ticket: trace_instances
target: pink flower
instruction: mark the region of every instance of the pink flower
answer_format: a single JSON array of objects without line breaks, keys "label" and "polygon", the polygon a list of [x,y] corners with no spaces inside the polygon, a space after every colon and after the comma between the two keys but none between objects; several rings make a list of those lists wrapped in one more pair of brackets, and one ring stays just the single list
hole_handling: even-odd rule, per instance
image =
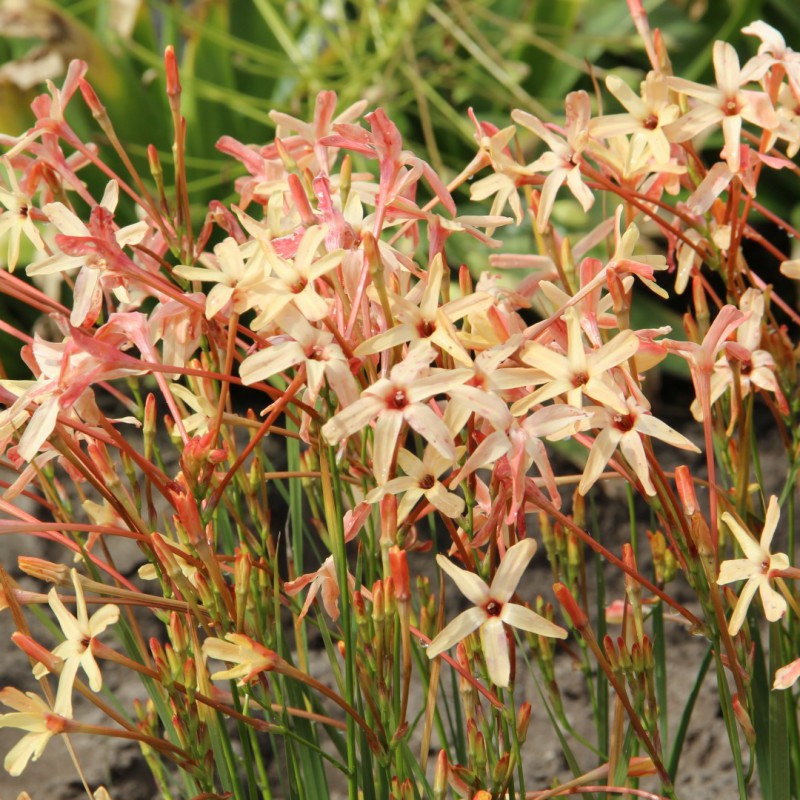
[{"label": "pink flower", "polygon": [[8,159],[2,158],[8,178],[9,189],[0,188],[0,203],[6,209],[0,216],[0,236],[8,234],[8,248],[7,263],[9,271],[13,272],[19,258],[21,235],[25,236],[37,250],[41,251],[45,250],[45,245],[31,216],[32,202],[20,189],[15,172]]},{"label": "pink flower", "polygon": [[791,662],[787,665],[778,669],[775,674],[774,678],[773,689],[787,689],[794,685],[800,676],[800,657]]},{"label": "pink flower", "polygon": [[721,124],[725,143],[723,155],[731,172],[739,172],[741,130],[743,120],[770,131],[781,123],[768,96],[762,91],[742,90],[741,86],[751,80],[753,76],[741,70],[735,49],[728,42],[716,41],[713,47],[713,58],[717,87],[710,87],[681,78],[671,77],[667,79],[671,88],[688,96],[697,98],[700,102],[684,116],[667,127],[666,132],[671,141],[684,142],[714,125]]},{"label": "pink flower", "polygon": [[542,373],[542,377],[530,382],[544,385],[512,406],[512,413],[519,414],[535,405],[563,394],[570,405],[580,408],[584,395],[622,414],[626,409],[624,400],[611,375],[611,370],[634,356],[639,348],[639,339],[632,330],[622,331],[607,343],[595,349],[585,350],[577,309],[570,307],[564,314],[568,335],[566,356],[537,342],[528,343],[521,351],[521,359]]},{"label": "pink flower", "polygon": [[639,479],[646,494],[652,496],[656,493],[650,475],[649,467],[641,436],[648,436],[659,439],[681,449],[700,452],[696,445],[650,413],[649,402],[637,391],[626,399],[626,412],[621,414],[611,409],[601,408],[587,409],[591,412],[586,428],[601,428],[591,445],[588,459],[578,488],[579,494],[586,495],[618,447],[633,471]]},{"label": "pink flower", "polygon": [[145,220],[120,228],[112,221],[119,197],[119,186],[113,179],[107,185],[100,203],[92,209],[89,227],[61,202],[46,204],[42,210],[60,233],[56,240],[61,251],[29,266],[26,271],[29,276],[44,276],[80,268],[75,284],[71,324],[77,327],[95,321],[101,309],[103,287],[116,289],[125,299],[125,284],[129,274],[129,268],[138,269],[122,254],[122,248],[139,243],[148,233],[151,225]]},{"label": "pink flower", "polygon": [[322,427],[322,434],[329,443],[336,444],[348,436],[361,431],[372,421],[376,420],[373,443],[373,470],[379,484],[385,483],[388,478],[392,459],[404,423],[406,423],[439,451],[444,457],[455,460],[456,452],[452,436],[445,422],[425,401],[437,394],[446,393],[452,386],[462,384],[469,376],[469,370],[441,370],[428,375],[428,365],[436,353],[430,348],[423,346],[408,355],[404,361],[392,368],[389,378],[383,378],[364,391],[356,402],[340,411]]},{"label": "pink flower", "polygon": [[284,583],[284,592],[291,597],[297,594],[303,589],[310,585],[307,596],[299,617],[300,620],[306,615],[317,594],[321,594],[323,606],[332,620],[336,621],[340,614],[338,604],[340,589],[334,560],[333,556],[329,556],[316,572],[303,575],[292,581]]},{"label": "pink flower", "polygon": [[512,111],[512,117],[515,122],[526,127],[546,143],[551,149],[526,167],[526,173],[549,172],[542,189],[536,223],[540,232],[546,229],[558,189],[565,183],[586,212],[594,204],[594,197],[591,191],[583,182],[580,167],[581,155],[589,143],[590,100],[585,90],[568,93],[565,103],[566,111],[566,124],[563,137],[557,134],[533,115],[520,110]]}]

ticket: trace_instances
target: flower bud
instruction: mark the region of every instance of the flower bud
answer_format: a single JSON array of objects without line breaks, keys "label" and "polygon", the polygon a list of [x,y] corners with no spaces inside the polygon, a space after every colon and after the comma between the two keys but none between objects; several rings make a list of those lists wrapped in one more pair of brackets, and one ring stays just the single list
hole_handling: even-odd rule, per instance
[{"label": "flower bud", "polygon": [[446,751],[440,750],[437,760],[434,776],[433,787],[433,796],[434,800],[445,800],[447,794],[449,766]]},{"label": "flower bud", "polygon": [[59,564],[40,558],[29,556],[18,556],[18,568],[24,573],[34,578],[54,584],[57,586],[72,586],[70,574],[70,570],[65,564]]},{"label": "flower bud", "polygon": [[516,726],[516,731],[518,742],[523,745],[526,740],[532,712],[532,705],[528,702],[523,702],[517,711]]},{"label": "flower bud", "polygon": [[394,583],[396,599],[402,603],[407,604],[411,597],[409,572],[406,552],[395,546],[389,547],[389,560],[392,578]]},{"label": "flower bud", "polygon": [[560,604],[570,619],[574,627],[580,631],[586,628],[589,622],[587,615],[580,607],[570,591],[565,585],[559,582],[553,585],[553,589]]},{"label": "flower bud", "polygon": [[732,702],[734,714],[737,721],[749,745],[753,747],[756,740],[756,733],[749,715],[745,708],[741,704],[738,693],[733,695]]},{"label": "flower bud", "polygon": [[170,106],[177,106],[177,102],[181,93],[182,89],[179,76],[179,72],[176,54],[173,45],[168,45],[165,51],[166,92],[170,100]]}]

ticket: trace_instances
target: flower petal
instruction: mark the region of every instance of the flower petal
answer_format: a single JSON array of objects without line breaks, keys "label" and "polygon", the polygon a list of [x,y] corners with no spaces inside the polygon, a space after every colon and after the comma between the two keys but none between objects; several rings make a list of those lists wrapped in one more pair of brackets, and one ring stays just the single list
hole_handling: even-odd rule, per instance
[{"label": "flower petal", "polygon": [[754,563],[759,564],[764,561],[768,553],[764,551],[760,545],[738,521],[728,512],[724,512],[721,517],[722,521],[726,524],[734,536],[748,559]]},{"label": "flower petal", "polygon": [[760,567],[747,559],[733,559],[724,561],[720,566],[720,572],[717,581],[717,585],[725,585],[740,580],[749,579],[759,574]]},{"label": "flower petal", "polygon": [[[472,602],[477,606],[483,606],[490,598],[490,590],[484,581],[474,573],[462,569],[441,554],[436,557],[437,564],[454,581],[461,592]],[[487,615],[482,611],[484,617]]]},{"label": "flower petal", "polygon": [[506,603],[514,593],[521,577],[536,552],[537,546],[536,539],[527,538],[518,542],[508,549],[496,572],[490,588],[491,598],[499,603]]},{"label": "flower petal", "polygon": [[733,614],[728,625],[728,631],[731,636],[735,636],[741,628],[744,622],[747,610],[759,584],[758,578],[751,578],[745,585],[740,594]]},{"label": "flower petal", "polygon": [[764,578],[759,584],[760,595],[766,618],[769,622],[774,622],[782,618],[786,612],[787,608],[787,603],[780,593],[770,586],[768,579]]},{"label": "flower petal", "polygon": [[569,632],[526,607],[512,603],[506,603],[500,615],[502,621],[516,628],[540,635],[554,638],[565,639]]},{"label": "flower petal", "polygon": [[428,657],[433,658],[440,654],[461,641],[480,626],[487,619],[487,614],[483,609],[476,606],[465,611],[454,618],[431,642],[426,651]]},{"label": "flower petal", "polygon": [[497,617],[491,617],[481,626],[480,634],[482,649],[490,678],[495,685],[501,688],[505,688],[509,685],[510,673],[510,665],[507,636],[503,622]]},{"label": "flower petal", "polygon": [[777,670],[774,679],[773,689],[786,689],[791,687],[797,680],[800,675],[800,658],[793,661],[789,664]]}]

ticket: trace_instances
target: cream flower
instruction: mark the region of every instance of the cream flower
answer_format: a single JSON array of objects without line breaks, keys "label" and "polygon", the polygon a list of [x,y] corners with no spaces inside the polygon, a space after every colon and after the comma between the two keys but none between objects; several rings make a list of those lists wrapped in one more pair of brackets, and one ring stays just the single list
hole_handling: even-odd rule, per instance
[{"label": "cream flower", "polygon": [[227,633],[224,640],[213,637],[207,639],[203,642],[202,651],[205,658],[213,658],[237,665],[223,671],[218,671],[210,675],[212,680],[239,678],[241,684],[252,682],[261,672],[273,670],[278,660],[278,656],[275,652],[264,647],[246,635],[234,633]]},{"label": "cream flower", "polygon": [[13,687],[6,687],[0,693],[0,702],[16,711],[0,715],[0,727],[14,727],[28,732],[6,755],[4,761],[4,768],[13,776],[21,775],[29,760],[36,761],[41,755],[50,739],[64,730],[67,718],[71,717],[71,711],[60,707],[58,700],[54,709],[38,696],[30,692],[24,693]]},{"label": "cream flower", "polygon": [[465,369],[441,370],[431,374],[428,365],[435,355],[433,349],[424,345],[412,350],[403,361],[393,367],[388,378],[381,378],[362,393],[356,402],[346,407],[322,426],[322,434],[329,443],[336,444],[348,436],[361,431],[375,419],[373,458],[373,471],[380,485],[388,480],[392,458],[405,422],[437,449],[445,458],[456,459],[456,451],[452,436],[445,423],[432,409],[427,401],[436,394],[445,394],[454,386],[465,382],[471,373]]},{"label": "cream flower", "polygon": [[748,531],[728,512],[722,513],[722,519],[732,532],[747,558],[727,560],[720,565],[720,573],[716,583],[723,585],[743,579],[747,581],[740,594],[728,626],[729,633],[733,636],[741,629],[748,607],[758,589],[766,617],[771,622],[779,620],[785,613],[787,606],[785,599],[771,587],[769,581],[771,572],[787,569],[790,565],[788,556],[783,553],[770,554],[770,547],[780,515],[777,499],[773,494],[770,498],[760,541],[757,543]]},{"label": "cream flower", "polygon": [[[442,474],[453,467],[453,461],[439,454],[435,448],[428,446],[425,450],[422,461],[406,449],[398,451],[397,460],[405,475],[393,479],[369,492],[366,498],[366,503],[377,503],[387,494],[404,494],[397,508],[397,518],[398,524],[402,523],[415,507],[420,498],[424,496],[426,500],[445,516],[451,518],[459,517],[464,512],[465,504],[463,499],[449,490],[439,479]],[[457,448],[458,456],[464,448]]]},{"label": "cream flower", "polygon": [[510,665],[508,645],[505,628],[506,624],[540,635],[564,639],[568,632],[524,606],[510,602],[522,575],[536,551],[536,542],[532,539],[524,539],[508,549],[497,570],[490,586],[475,574],[458,567],[440,554],[436,562],[455,582],[461,592],[473,603],[474,607],[462,612],[434,638],[427,649],[428,658],[433,658],[459,642],[479,628],[482,648],[490,678],[497,687],[507,688],[510,677]]},{"label": "cream flower", "polygon": [[8,178],[8,190],[0,186],[0,203],[5,209],[0,215],[0,237],[8,233],[8,246],[7,263],[9,271],[13,272],[19,259],[21,238],[23,234],[40,252],[45,249],[44,243],[30,215],[32,203],[28,197],[23,194],[20,188],[13,168],[7,159],[2,159]]},{"label": "cream flower", "polygon": [[537,342],[531,342],[525,345],[521,352],[521,361],[534,367],[542,373],[542,377],[531,382],[545,385],[512,406],[512,413],[521,414],[536,405],[565,393],[568,404],[580,408],[584,395],[620,413],[626,412],[625,401],[611,375],[610,370],[626,362],[635,355],[639,347],[639,339],[633,331],[626,330],[619,333],[605,344],[587,352],[583,340],[578,312],[573,308],[568,308],[563,316],[567,329],[567,354],[561,354]]},{"label": "cream flower", "polygon": [[[74,681],[79,667],[82,667],[88,678],[90,687],[95,692],[99,692],[102,687],[102,676],[92,653],[92,640],[109,626],[117,622],[120,612],[116,605],[106,605],[89,617],[83,591],[77,571],[73,569],[71,574],[76,596],[77,617],[68,611],[59,597],[55,588],[51,589],[47,599],[51,608],[56,616],[66,638],[52,652],[55,656],[66,660],[59,678],[56,705],[64,716],[72,717],[71,693]],[[40,663],[34,669],[34,675],[38,680],[47,673],[46,667]]]}]

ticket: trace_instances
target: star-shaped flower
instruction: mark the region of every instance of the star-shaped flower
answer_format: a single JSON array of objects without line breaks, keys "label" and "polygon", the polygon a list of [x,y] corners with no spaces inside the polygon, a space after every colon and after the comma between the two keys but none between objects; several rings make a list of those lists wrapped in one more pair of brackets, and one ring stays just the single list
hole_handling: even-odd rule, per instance
[{"label": "star-shaped flower", "polygon": [[30,692],[25,693],[13,687],[6,687],[0,693],[0,702],[16,711],[0,715],[0,727],[14,727],[28,732],[6,755],[4,761],[4,767],[12,777],[20,775],[30,759],[36,761],[40,756],[51,738],[64,730],[67,718],[72,716],[56,702],[55,710],[51,708],[42,698]]},{"label": "star-shaped flower", "polygon": [[[105,605],[89,618],[82,587],[77,573],[75,569],[71,570],[77,608],[77,617],[70,612],[59,597],[55,588],[49,592],[48,601],[57,618],[66,639],[51,652],[66,661],[60,675],[55,707],[62,709],[63,716],[72,717],[71,695],[72,687],[79,667],[82,667],[88,678],[90,687],[95,692],[99,692],[102,687],[102,676],[92,653],[92,640],[119,619],[119,608],[115,605]],[[38,679],[48,672],[42,663],[34,667],[34,675]]]},{"label": "star-shaped flower", "polygon": [[728,626],[729,633],[733,636],[741,629],[747,610],[757,590],[759,590],[766,618],[771,622],[779,620],[785,613],[787,606],[785,599],[770,586],[770,572],[787,569],[790,565],[789,558],[785,553],[770,554],[770,547],[780,515],[777,499],[773,494],[770,498],[760,541],[757,543],[748,531],[728,512],[722,513],[722,519],[732,532],[747,558],[727,560],[720,565],[720,573],[716,583],[723,585],[744,579],[747,581],[740,594]]},{"label": "star-shaped flower", "polygon": [[253,681],[261,672],[273,670],[280,659],[275,652],[265,647],[244,634],[227,633],[224,640],[212,636],[203,642],[202,649],[203,655],[207,658],[212,658],[232,663],[236,665],[226,670],[215,672],[210,676],[212,680],[218,680],[240,678],[240,685]]},{"label": "star-shaped flower", "polygon": [[522,605],[510,602],[522,575],[536,551],[536,542],[532,539],[524,539],[508,549],[489,586],[480,577],[457,566],[441,555],[437,555],[437,563],[455,582],[461,592],[473,603],[474,607],[462,612],[434,638],[427,649],[428,658],[433,658],[459,642],[479,628],[482,648],[490,678],[497,687],[507,688],[510,677],[510,660],[505,625],[510,625],[535,634],[563,639],[567,637],[567,631]]}]

